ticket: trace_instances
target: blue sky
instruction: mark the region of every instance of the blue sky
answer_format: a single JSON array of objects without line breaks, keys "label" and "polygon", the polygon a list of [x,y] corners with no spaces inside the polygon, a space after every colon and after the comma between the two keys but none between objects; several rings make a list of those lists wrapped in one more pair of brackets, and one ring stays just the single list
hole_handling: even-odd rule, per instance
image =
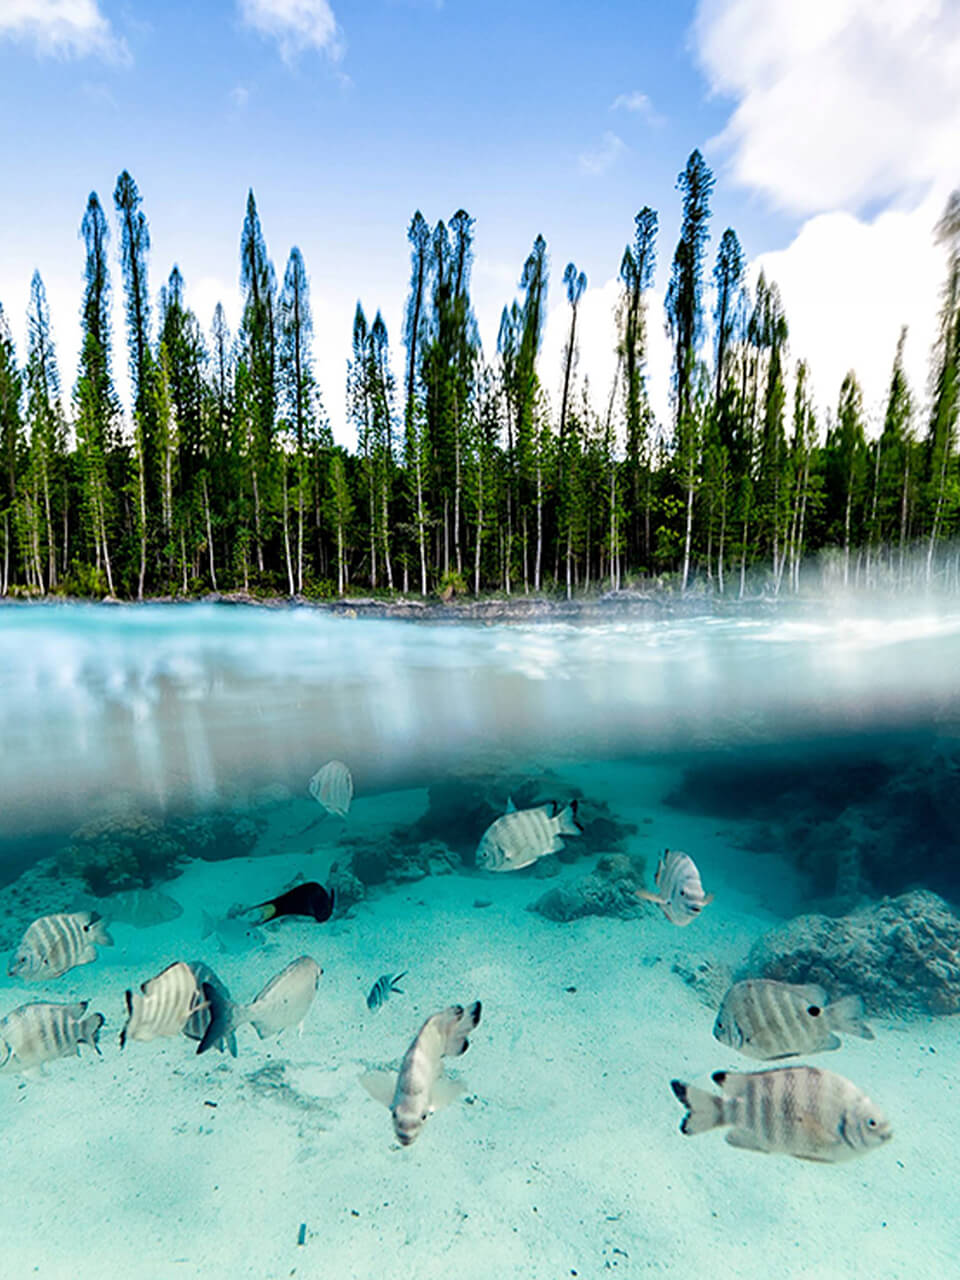
[{"label": "blue sky", "polygon": [[[492,349],[500,307],[513,295],[523,260],[538,232],[548,240],[554,286],[541,375],[549,389],[557,379],[563,315],[560,275],[571,258],[590,278],[581,364],[601,398],[612,367],[614,280],[636,210],[648,202],[660,213],[658,289],[662,290],[680,219],[676,177],[692,147],[701,147],[717,173],[712,252],[725,225],[734,225],[752,261],[776,267],[793,327],[792,354],[809,356],[824,403],[833,401],[847,363],[855,363],[874,398],[879,397],[900,322],[912,321],[915,375],[921,379],[940,263],[930,247],[930,228],[950,182],[957,113],[950,68],[960,46],[956,7],[927,0],[907,19],[891,0],[812,0],[800,28],[792,0],[704,0],[670,4],[411,0],[175,0],[0,0],[0,115],[3,125],[4,181],[0,190],[0,298],[19,340],[30,275],[36,265],[48,284],[66,386],[73,383],[83,258],[77,231],[89,189],[109,205],[116,174],[127,166],[139,183],[152,234],[151,287],[155,293],[176,261],[204,326],[221,297],[236,322],[238,245],[247,187],[256,190],[267,243],[280,275],[291,244],[299,244],[311,273],[321,386],[336,432],[344,439],[343,376],[354,304],[383,309],[400,367],[400,323],[408,273],[405,227],[417,206],[431,222],[464,207],[477,218],[474,298],[485,346]],[[654,404],[666,415],[666,351],[655,297],[650,371]],[[896,244],[908,279],[901,287],[876,270],[876,257]],[[846,301],[824,315],[827,291]]]}]

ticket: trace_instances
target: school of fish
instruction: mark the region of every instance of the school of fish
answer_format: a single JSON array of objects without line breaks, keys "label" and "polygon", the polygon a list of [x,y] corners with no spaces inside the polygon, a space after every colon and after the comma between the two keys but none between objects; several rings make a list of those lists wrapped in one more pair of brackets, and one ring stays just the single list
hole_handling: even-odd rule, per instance
[{"label": "school of fish", "polygon": [[[839,1074],[818,1067],[791,1064],[747,1072],[716,1070],[711,1078],[719,1093],[674,1078],[669,1085],[685,1112],[679,1129],[688,1137],[725,1127],[729,1146],[835,1164],[880,1148],[893,1134],[886,1115],[859,1086]],[[237,1000],[206,960],[175,960],[127,991],[119,1046],[182,1036],[195,1042],[198,1056],[212,1049],[238,1057],[238,1029],[248,1025],[261,1040],[304,1026],[324,971],[311,955],[300,955],[275,974],[247,1004]],[[735,982],[724,995],[712,1029],[715,1041],[747,1057],[765,1062],[840,1049],[840,1033],[873,1040],[859,996],[849,995],[832,1002],[823,987],[757,979]],[[368,1069],[359,1079],[369,1094],[389,1108],[395,1137],[403,1148],[415,1143],[429,1118],[467,1092],[464,1082],[444,1075],[444,1061],[464,1054],[481,1019],[482,1003],[451,1004],[423,1020],[395,1069]],[[183,906],[158,890],[138,890],[97,901],[97,908],[46,915],[29,925],[9,962],[8,975],[28,984],[52,981],[97,959],[100,948],[113,946],[107,919],[144,929],[179,917]],[[20,1005],[0,1019],[0,1074],[29,1072],[59,1058],[79,1055],[81,1044],[100,1054],[99,1036],[106,1019],[85,1000],[71,1003],[36,1001]],[[476,847],[476,865],[482,873],[516,872],[563,848],[563,837],[582,834],[577,801],[518,809],[508,800],[505,812],[491,822]],[[240,952],[264,943],[262,925],[291,916],[323,924],[334,914],[334,894],[318,883],[299,877],[277,896],[249,907],[237,904],[220,916],[203,911],[203,938],[216,938],[222,951]],[[638,890],[638,897],[657,905],[670,925],[687,928],[711,901],[694,860],[686,853],[667,849],[659,858],[652,891]],[[313,774],[307,790],[325,811],[346,818],[354,795],[349,767],[334,759]],[[365,998],[368,1011],[379,1012],[408,973],[381,973]]]}]

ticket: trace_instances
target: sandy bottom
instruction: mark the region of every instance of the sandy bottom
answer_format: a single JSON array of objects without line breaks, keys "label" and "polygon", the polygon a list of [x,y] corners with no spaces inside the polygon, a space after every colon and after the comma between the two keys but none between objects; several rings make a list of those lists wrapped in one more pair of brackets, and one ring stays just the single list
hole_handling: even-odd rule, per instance
[{"label": "sandy bottom", "polygon": [[[46,987],[0,983],[0,1013],[30,999],[88,999],[106,1015],[102,1055],[54,1062],[42,1078],[0,1078],[5,1170],[0,1207],[0,1275],[13,1278],[305,1277],[474,1280],[665,1273],[681,1277],[944,1277],[957,1274],[960,1231],[957,1209],[960,1048],[957,1019],[875,1023],[875,1042],[852,1041],[816,1061],[854,1079],[888,1112],[896,1138],[880,1150],[843,1166],[819,1165],[731,1149],[719,1133],[684,1138],[670,1077],[704,1080],[717,1068],[750,1069],[752,1064],[712,1040],[713,1014],[671,969],[676,958],[735,963],[791,901],[796,886],[782,863],[737,851],[714,822],[679,816],[659,806],[664,778],[650,769],[590,766],[576,778],[627,818],[650,818],[637,841],[653,862],[658,844],[693,852],[716,902],[688,929],[673,928],[656,910],[634,922],[593,919],[557,926],[524,909],[546,886],[525,876],[446,876],[371,900],[332,924],[283,921],[251,951],[223,954],[200,934],[200,913],[276,894],[297,871],[322,878],[331,850],[195,865],[168,888],[186,907],[180,920],[145,931],[114,924],[116,947]],[[303,952],[314,955],[325,971],[305,1028],[262,1043],[249,1026],[239,1030],[240,1058],[196,1053],[184,1037],[118,1049],[124,990],[177,959],[206,958],[239,999],[249,1000],[270,976]],[[465,1099],[433,1117],[412,1148],[394,1142],[389,1114],[357,1084],[364,1068],[396,1065],[422,1019],[449,1003],[481,998],[485,1010],[469,1051],[449,1069],[470,1086]],[[357,801],[350,820],[358,826],[422,808],[422,793]],[[406,969],[405,992],[371,1015],[364,998],[378,974]]]}]

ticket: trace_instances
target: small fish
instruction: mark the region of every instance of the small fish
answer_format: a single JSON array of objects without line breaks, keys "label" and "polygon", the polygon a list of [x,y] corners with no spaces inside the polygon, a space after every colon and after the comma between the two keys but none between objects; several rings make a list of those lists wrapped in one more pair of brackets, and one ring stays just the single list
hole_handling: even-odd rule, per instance
[{"label": "small fish", "polygon": [[121,1050],[128,1040],[148,1041],[157,1038],[181,1034],[192,1015],[210,1004],[202,989],[191,966],[180,960],[171,964],[159,974],[141,985],[139,994],[128,989],[125,994],[127,1013],[127,1021],[120,1035]]},{"label": "small fish", "polygon": [[348,767],[342,761],[332,760],[320,768],[309,781],[309,793],[326,811],[345,818],[349,811],[354,791],[352,776]]},{"label": "small fish", "polygon": [[206,1002],[190,1015],[183,1028],[183,1035],[198,1041],[197,1055],[215,1046],[220,1052],[228,1050],[233,1058],[237,1058],[237,1044],[235,1030],[234,1005],[229,991],[213,970],[202,961],[192,961],[190,967]]},{"label": "small fish", "polygon": [[80,911],[71,913],[60,913],[39,918],[28,927],[8,968],[9,977],[18,977],[25,981],[41,981],[58,977],[74,967],[92,962],[98,957],[97,945],[112,946],[113,941],[106,929],[105,923],[96,912]]},{"label": "small fish", "polygon": [[183,914],[183,907],[176,899],[156,889],[136,889],[117,893],[99,901],[98,906],[101,915],[108,921],[126,924],[139,929],[143,929],[170,922]]},{"label": "small fish", "polygon": [[205,939],[212,935],[216,936],[221,952],[238,953],[263,944],[263,935],[253,923],[238,918],[230,914],[219,919],[202,910],[202,925],[201,936]]},{"label": "small fish", "polygon": [[283,915],[296,915],[312,918],[318,922],[323,923],[330,919],[334,905],[334,895],[316,882],[307,881],[287,890],[274,898],[259,904],[249,910],[262,912],[262,917],[257,923],[263,923]]},{"label": "small fish", "polygon": [[867,1039],[874,1039],[873,1032],[863,1019],[863,1001],[854,994],[829,1005],[826,992],[817,985],[797,985],[762,979],[742,981],[732,986],[724,997],[713,1028],[714,1038],[749,1057],[762,1060],[787,1057],[802,1053],[835,1050],[842,1044],[835,1031],[842,1031]]},{"label": "small fish", "polygon": [[236,1007],[236,1024],[249,1021],[261,1039],[277,1034],[283,1030],[303,1022],[313,1000],[323,971],[312,957],[302,956],[292,962],[268,982],[250,1005]]},{"label": "small fish", "polygon": [[524,810],[517,810],[510,799],[505,813],[491,824],[480,839],[476,855],[476,865],[489,871],[498,872],[514,871],[530,865],[541,857],[558,851],[564,847],[563,835],[579,835],[584,830],[577,819],[578,802],[574,800],[563,809],[555,802]]},{"label": "small fish", "polygon": [[661,906],[668,920],[678,926],[687,926],[713,899],[713,894],[705,895],[698,870],[690,855],[677,851],[666,850],[659,860],[655,878],[656,894],[642,889],[637,891],[637,896]]},{"label": "small fish", "polygon": [[733,1126],[725,1140],[732,1146],[769,1153],[788,1154],[799,1158],[827,1162],[843,1161],[865,1153],[889,1140],[893,1135],[884,1113],[854,1083],[832,1072],[808,1066],[788,1066],[749,1073],[715,1072],[711,1078],[722,1090],[721,1097],[677,1080],[670,1081],[674,1094],[688,1110],[680,1126],[683,1134],[696,1135],[721,1126]]},{"label": "small fish", "polygon": [[29,1070],[61,1057],[79,1054],[79,1043],[88,1043],[100,1054],[98,1036],[105,1019],[100,1012],[87,1014],[88,1001],[69,1004],[34,1002],[20,1006],[0,1020],[0,1071],[7,1073]]},{"label": "small fish", "polygon": [[372,1011],[378,1011],[388,999],[392,993],[403,994],[403,990],[394,984],[407,975],[408,970],[394,975],[384,974],[379,977],[371,989],[366,1001],[368,1009]]},{"label": "small fish", "polygon": [[374,1098],[390,1108],[397,1140],[406,1147],[414,1142],[429,1116],[455,1100],[466,1090],[465,1084],[442,1077],[443,1057],[463,1055],[469,1046],[468,1034],[479,1024],[482,1008],[480,1000],[467,1007],[455,1005],[433,1015],[424,1022],[405,1054],[398,1072],[370,1071],[361,1076],[361,1083]]}]

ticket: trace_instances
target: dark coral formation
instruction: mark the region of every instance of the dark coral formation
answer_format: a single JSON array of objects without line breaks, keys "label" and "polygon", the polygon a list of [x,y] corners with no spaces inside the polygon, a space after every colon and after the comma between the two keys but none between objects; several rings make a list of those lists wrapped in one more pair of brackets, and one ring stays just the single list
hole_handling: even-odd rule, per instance
[{"label": "dark coral formation", "polygon": [[87,906],[87,885],[83,880],[64,871],[54,858],[45,858],[26,870],[15,880],[0,889],[0,950],[9,950],[19,941],[28,926],[40,916]]},{"label": "dark coral formation", "polygon": [[851,741],[843,748],[822,743],[771,759],[768,753],[745,751],[702,760],[687,768],[680,783],[666,799],[674,807],[738,819],[747,823],[739,838],[744,847],[756,851],[780,853],[809,876],[814,894],[834,901],[832,909],[846,910],[867,895],[896,894],[920,884],[951,897],[960,898],[960,862],[955,853],[960,836],[960,748],[954,740],[904,735],[901,739]]},{"label": "dark coral formation", "polygon": [[762,977],[797,983],[813,982],[824,986],[832,998],[853,993],[861,994],[869,1013],[898,1014],[909,1011],[937,1014],[960,1013],[960,919],[942,898],[927,890],[916,890],[836,918],[819,915],[803,915],[764,935],[752,948],[740,977]]},{"label": "dark coral formation", "polygon": [[184,861],[191,857],[212,860],[249,855],[259,838],[261,826],[257,819],[246,814],[216,813],[163,819],[132,808],[126,808],[91,820],[72,833],[69,844],[58,853],[58,864],[65,875],[79,878],[96,896],[105,896],[118,891],[149,886],[172,878]]},{"label": "dark coral formation", "polygon": [[534,911],[553,921],[564,923],[587,916],[608,916],[627,919],[639,916],[645,908],[637,896],[637,890],[643,886],[644,858],[614,853],[600,858],[593,873],[571,880],[567,880],[549,890],[529,906],[529,910]]}]

